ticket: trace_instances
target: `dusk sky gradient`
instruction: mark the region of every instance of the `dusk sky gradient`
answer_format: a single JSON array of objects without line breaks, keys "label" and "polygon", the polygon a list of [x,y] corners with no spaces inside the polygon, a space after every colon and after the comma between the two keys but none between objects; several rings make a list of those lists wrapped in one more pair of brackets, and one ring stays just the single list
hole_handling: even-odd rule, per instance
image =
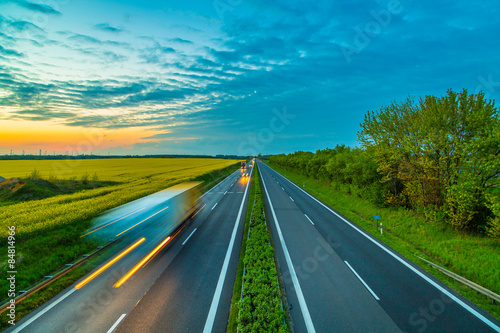
[{"label": "dusk sky gradient", "polygon": [[186,1],[0,0],[0,154],[44,151],[62,153],[75,150],[103,154],[269,154],[321,149],[339,144],[354,146],[364,114],[407,96],[442,95],[450,88],[457,91],[466,88],[471,94],[482,90],[490,99],[500,98],[500,6],[497,1],[373,1],[368,0],[304,1],[220,0]]}]

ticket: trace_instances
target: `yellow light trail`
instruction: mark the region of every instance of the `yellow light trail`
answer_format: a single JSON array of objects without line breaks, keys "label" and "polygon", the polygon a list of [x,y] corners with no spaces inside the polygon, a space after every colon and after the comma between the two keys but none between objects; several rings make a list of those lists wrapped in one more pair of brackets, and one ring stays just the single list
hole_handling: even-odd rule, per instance
[{"label": "yellow light trail", "polygon": [[81,282],[75,286],[76,290],[81,288],[91,281],[96,277],[107,269],[119,260],[138,246],[143,242],[145,241],[145,238],[143,237],[128,248],[122,252],[103,266],[89,276]]},{"label": "yellow light trail", "polygon": [[121,220],[136,213],[145,209],[146,208],[142,208],[134,212],[120,218],[103,226],[96,229],[85,234],[79,237],[81,238],[90,234],[103,228]]},{"label": "yellow light trail", "polygon": [[168,244],[171,239],[175,238],[179,232],[183,229],[185,225],[183,225],[173,236],[169,236],[164,240],[157,246],[145,257],[138,263],[125,275],[118,281],[113,285],[114,288],[118,288],[122,285],[135,274],[138,270],[144,266],[152,259]]},{"label": "yellow light trail", "polygon": [[131,229],[144,222],[152,217],[169,208],[168,205],[167,207],[161,210],[150,216],[138,223],[129,228],[118,234],[115,236],[117,237],[121,235]]},{"label": "yellow light trail", "polygon": [[202,206],[191,218],[194,218],[206,205],[206,204]]}]

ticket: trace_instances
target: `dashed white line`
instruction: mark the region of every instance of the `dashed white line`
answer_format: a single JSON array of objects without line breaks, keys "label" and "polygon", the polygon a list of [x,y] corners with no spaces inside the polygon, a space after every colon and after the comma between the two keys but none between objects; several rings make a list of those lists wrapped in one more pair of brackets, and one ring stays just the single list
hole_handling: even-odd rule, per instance
[{"label": "dashed white line", "polygon": [[357,277],[376,300],[380,300],[379,298],[373,291],[359,275],[351,266],[347,261],[344,261],[346,264],[350,269]]},{"label": "dashed white line", "polygon": [[273,207],[270,197],[265,184],[264,177],[261,177],[262,184],[268,200],[270,209],[272,213],[273,218],[279,238],[285,257],[290,273],[292,281],[297,297],[299,304],[300,309],[302,313],[306,327],[307,333],[316,333],[305,299],[295,270],[282,233],[280,226]]},{"label": "dashed white line", "polygon": [[288,197],[294,202],[293,198],[290,196]]},{"label": "dashed white line", "polygon": [[13,333],[19,332],[43,315],[59,303],[69,296],[74,292],[78,290],[74,288],[73,289],[45,308],[36,315],[14,330],[13,329]]},{"label": "dashed white line", "polygon": [[[296,187],[312,199],[321,205],[342,220],[351,227],[382,250],[391,256],[396,260],[419,276],[437,289],[445,295],[453,300],[463,308],[487,325],[496,331],[500,332],[500,327],[481,314],[450,292],[434,281],[423,273],[418,270],[376,241],[374,239],[363,232],[357,227],[326,205],[304,190],[284,176],[280,174],[279,175],[283,178]],[[275,172],[277,172],[267,166],[264,166]]]},{"label": "dashed white line", "polygon": [[284,187],[281,187],[283,191],[285,191]]},{"label": "dashed white line", "polygon": [[191,233],[185,240],[182,244],[183,245],[185,245],[186,241],[187,242],[197,229],[196,227]]},{"label": "dashed white line", "polygon": [[218,202],[212,207],[212,210],[217,206]]},{"label": "dashed white line", "polygon": [[225,190],[224,195],[226,195],[228,191],[226,191]]},{"label": "dashed white line", "polygon": [[315,225],[311,219],[309,218],[307,214],[304,214],[307,219],[309,220],[312,225]]},{"label": "dashed white line", "polygon": [[126,314],[122,314],[112,327],[106,332],[108,333],[112,333],[124,318],[125,318]]}]

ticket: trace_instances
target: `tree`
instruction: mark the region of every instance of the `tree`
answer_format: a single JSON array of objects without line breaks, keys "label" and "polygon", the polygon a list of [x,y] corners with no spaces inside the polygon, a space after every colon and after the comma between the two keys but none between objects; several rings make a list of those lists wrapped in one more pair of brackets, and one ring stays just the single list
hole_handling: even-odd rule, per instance
[{"label": "tree", "polygon": [[[410,96],[402,103],[395,102],[377,112],[368,112],[358,134],[358,138],[364,148],[370,152],[379,165],[379,170],[384,176],[384,181],[394,185],[388,197],[395,204],[403,204],[407,201],[413,209],[439,210],[445,213],[446,220],[459,230],[485,225],[487,215],[491,215],[491,209],[485,199],[485,195],[499,184],[500,166],[500,120],[499,111],[494,105],[494,101],[485,101],[483,93],[469,95],[466,89],[459,93],[449,90],[445,97],[426,96],[417,103]],[[402,191],[398,194],[398,184],[402,184]]]}]

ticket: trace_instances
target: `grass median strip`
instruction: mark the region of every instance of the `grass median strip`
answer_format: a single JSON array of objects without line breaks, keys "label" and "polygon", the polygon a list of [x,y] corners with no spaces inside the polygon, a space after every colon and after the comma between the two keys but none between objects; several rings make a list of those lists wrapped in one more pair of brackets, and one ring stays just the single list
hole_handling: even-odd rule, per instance
[{"label": "grass median strip", "polygon": [[282,298],[276,265],[274,260],[275,254],[268,227],[265,220],[263,195],[257,170],[254,171],[253,181],[251,185],[249,207],[245,227],[244,239],[242,245],[242,251],[240,255],[240,262],[233,295],[233,300],[228,328],[228,332],[289,332],[289,328],[285,319],[286,314],[282,306]]}]

